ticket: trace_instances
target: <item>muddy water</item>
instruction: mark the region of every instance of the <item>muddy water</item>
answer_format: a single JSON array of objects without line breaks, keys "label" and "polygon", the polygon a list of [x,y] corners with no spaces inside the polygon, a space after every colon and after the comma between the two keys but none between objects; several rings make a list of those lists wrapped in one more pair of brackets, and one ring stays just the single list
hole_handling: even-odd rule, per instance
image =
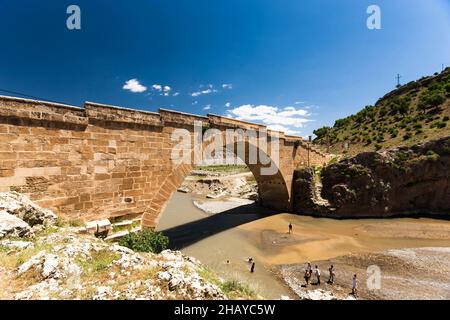
[{"label": "muddy water", "polygon": [[[309,261],[330,259],[353,252],[371,252],[394,248],[450,246],[450,221],[427,219],[385,219],[337,220],[306,217],[288,214],[271,215],[265,210],[250,206],[244,208],[245,213],[234,212],[219,217],[207,215],[193,205],[191,195],[175,193],[161,218],[157,230],[169,230],[171,238],[183,252],[200,260],[225,278],[236,278],[247,283],[263,297],[276,299],[283,295],[294,297],[291,292],[278,277],[275,271],[278,265],[303,263]],[[248,257],[253,257],[256,262],[255,273],[251,274],[249,270]],[[293,224],[293,234],[289,235],[287,231],[289,223]],[[239,223],[227,225],[231,221],[237,221]],[[217,225],[224,225],[223,230]]]}]

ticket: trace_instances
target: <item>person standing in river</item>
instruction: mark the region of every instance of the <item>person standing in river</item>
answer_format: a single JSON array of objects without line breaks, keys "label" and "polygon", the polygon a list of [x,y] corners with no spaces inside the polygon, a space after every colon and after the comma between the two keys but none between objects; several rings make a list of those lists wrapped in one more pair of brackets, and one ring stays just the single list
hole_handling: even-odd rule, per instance
[{"label": "person standing in river", "polygon": [[289,223],[289,234],[291,234],[293,230],[293,227],[291,223]]},{"label": "person standing in river", "polygon": [[354,274],[352,282],[352,295],[356,297],[357,295],[357,283],[358,285],[357,276],[358,275]]},{"label": "person standing in river", "polygon": [[252,262],[251,268],[250,271],[252,273],[254,273],[255,266],[255,262]]}]

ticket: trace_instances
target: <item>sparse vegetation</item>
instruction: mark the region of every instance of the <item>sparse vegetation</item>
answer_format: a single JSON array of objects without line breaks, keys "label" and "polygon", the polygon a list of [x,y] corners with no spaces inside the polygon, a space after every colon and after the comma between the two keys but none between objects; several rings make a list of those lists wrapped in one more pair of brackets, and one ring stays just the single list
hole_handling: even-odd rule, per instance
[{"label": "sparse vegetation", "polygon": [[[447,124],[450,118],[450,68],[436,75],[432,78],[427,77],[417,81],[413,81],[390,93],[381,99],[373,106],[367,106],[357,113],[346,118],[337,120],[333,127],[323,127],[313,131],[317,138],[313,141],[334,153],[344,153],[350,156],[365,151],[370,151],[402,145],[412,145],[417,143],[436,139],[450,135],[450,128]],[[346,142],[350,145],[347,151],[343,146]]]},{"label": "sparse vegetation", "polygon": [[207,281],[216,285],[231,299],[256,299],[257,295],[255,291],[247,285],[235,279],[231,279],[225,280],[221,279],[212,271],[208,267],[204,267],[199,271],[199,275]]},{"label": "sparse vegetation", "polygon": [[209,166],[198,166],[193,169],[198,170],[214,172],[232,173],[234,172],[238,173],[243,172],[248,172],[249,170],[247,166],[245,165],[213,165]]}]

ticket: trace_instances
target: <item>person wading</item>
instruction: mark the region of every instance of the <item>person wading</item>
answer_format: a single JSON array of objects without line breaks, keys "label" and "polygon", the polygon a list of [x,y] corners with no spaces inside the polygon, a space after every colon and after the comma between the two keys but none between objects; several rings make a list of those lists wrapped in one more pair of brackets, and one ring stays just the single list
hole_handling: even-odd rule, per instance
[{"label": "person wading", "polygon": [[352,282],[352,295],[357,296],[357,284],[358,286],[357,276],[358,275],[354,274]]},{"label": "person wading", "polygon": [[289,223],[289,233],[290,235],[293,231],[293,227],[291,223]]}]

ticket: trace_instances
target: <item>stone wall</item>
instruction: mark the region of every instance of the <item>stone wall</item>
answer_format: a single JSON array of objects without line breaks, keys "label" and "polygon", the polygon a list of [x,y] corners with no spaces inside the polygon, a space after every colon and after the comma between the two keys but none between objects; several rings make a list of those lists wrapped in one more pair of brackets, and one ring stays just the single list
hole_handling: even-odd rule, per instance
[{"label": "stone wall", "polygon": [[[199,121],[220,129],[238,127],[245,128],[264,127],[218,116],[211,115],[205,117],[161,109],[157,113],[140,111],[86,102],[83,108],[32,100],[0,96],[0,191],[15,191],[27,194],[40,205],[53,210],[65,218],[87,220],[125,216],[138,216],[149,211],[157,203],[157,211],[147,221],[147,225],[152,226],[163,209],[171,194],[193,167],[187,166],[174,166],[171,160],[172,149],[178,142],[171,139],[172,130],[180,128],[193,132],[193,121]],[[279,184],[284,184],[290,198],[293,171],[295,167],[307,163],[308,145],[297,137],[285,136],[281,133],[280,148],[281,160],[279,176],[275,179],[257,177],[258,183],[273,184],[269,190],[275,190]],[[327,161],[327,156],[312,148],[309,153],[309,164],[322,164]],[[168,188],[168,182],[176,174],[176,179],[172,179]],[[271,191],[266,194],[275,194]]]}]

